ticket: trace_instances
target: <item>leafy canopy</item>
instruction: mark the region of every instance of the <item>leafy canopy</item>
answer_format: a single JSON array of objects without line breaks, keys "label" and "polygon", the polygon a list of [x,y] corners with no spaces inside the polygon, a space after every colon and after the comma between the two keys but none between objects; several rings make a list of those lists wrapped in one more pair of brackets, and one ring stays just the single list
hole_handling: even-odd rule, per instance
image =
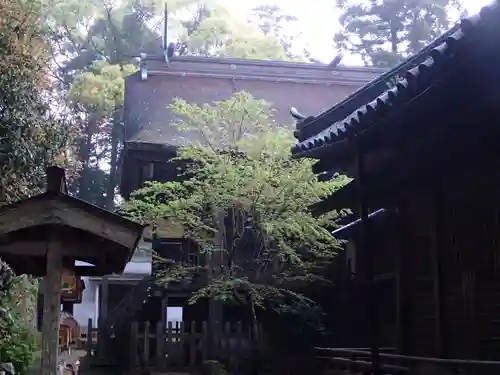
[{"label": "leafy canopy", "polygon": [[[121,171],[123,133],[124,78],[136,70],[136,59],[143,52],[149,55],[158,55],[162,53],[164,25],[164,2],[151,0],[100,1],[96,0],[39,0],[42,6],[42,25],[50,39],[50,50],[52,57],[52,73],[62,98],[66,99],[67,109],[75,125],[79,130],[78,147],[75,153],[82,166],[79,176],[70,187],[71,192],[89,202],[112,209]],[[177,53],[181,55],[214,56],[273,59],[287,59],[281,42],[274,37],[263,33],[258,26],[238,19],[217,0],[168,0],[168,42],[177,43]]]},{"label": "leafy canopy", "polygon": [[36,316],[37,283],[24,276],[16,276],[7,264],[0,259],[0,363],[12,363],[16,372],[20,374],[25,374],[31,367],[36,359],[36,353],[39,348],[36,331],[36,327],[32,318]]},{"label": "leafy canopy", "polygon": [[381,67],[392,67],[406,58],[416,53],[443,33],[451,26],[451,11],[460,9],[460,3],[455,0],[364,0],[360,1],[350,0],[337,0],[337,6],[341,10],[340,23],[342,28],[335,38],[338,48],[361,57],[366,64]]},{"label": "leafy canopy", "polygon": [[328,229],[334,225],[337,214],[333,213],[318,218],[311,216],[308,206],[337,189],[346,181],[340,177],[320,183],[312,172],[310,161],[292,159],[289,152],[292,140],[289,131],[273,121],[271,105],[244,92],[233,94],[232,99],[203,105],[190,104],[180,98],[170,106],[180,120],[172,124],[182,131],[184,145],[175,161],[182,168],[183,180],[163,183],[151,182],[133,194],[131,199],[119,209],[124,214],[147,223],[162,225],[181,224],[184,236],[197,242],[211,265],[194,266],[174,259],[163,259],[169,266],[160,282],[167,283],[191,277],[202,270],[211,274],[208,284],[193,295],[192,302],[201,297],[221,299],[226,302],[249,303],[264,307],[273,300],[300,297],[292,289],[306,282],[321,279],[321,264],[336,255],[338,246]]},{"label": "leafy canopy", "polygon": [[45,89],[47,68],[47,48],[46,39],[39,24],[40,8],[36,1],[26,2],[18,0],[7,0],[0,3],[0,11],[2,15],[0,22],[0,156],[2,201],[13,201],[36,193],[43,186],[45,174],[44,165],[56,163],[67,166],[73,139],[73,130],[67,123],[55,118],[51,113]]}]

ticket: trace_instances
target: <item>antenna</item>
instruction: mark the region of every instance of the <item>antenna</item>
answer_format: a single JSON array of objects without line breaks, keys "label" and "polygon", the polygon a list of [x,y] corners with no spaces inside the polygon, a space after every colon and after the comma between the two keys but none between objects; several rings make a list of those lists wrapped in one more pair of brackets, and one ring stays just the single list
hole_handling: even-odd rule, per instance
[{"label": "antenna", "polygon": [[168,11],[167,4],[165,1],[164,16],[164,35],[163,46],[165,62],[166,62],[167,66],[170,66],[170,60],[174,55],[176,47],[176,43],[168,43]]},{"label": "antenna", "polygon": [[165,2],[164,5],[164,31],[163,48],[166,52],[167,48],[167,42],[168,24],[168,13],[167,2]]}]

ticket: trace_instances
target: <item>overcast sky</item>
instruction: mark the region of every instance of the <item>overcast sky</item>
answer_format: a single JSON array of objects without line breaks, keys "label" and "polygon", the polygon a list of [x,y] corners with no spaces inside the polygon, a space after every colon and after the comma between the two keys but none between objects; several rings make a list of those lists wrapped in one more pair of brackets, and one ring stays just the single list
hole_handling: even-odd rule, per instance
[{"label": "overcast sky", "polygon": [[[292,14],[298,17],[304,38],[310,46],[310,49],[316,57],[328,63],[335,56],[335,52],[332,46],[332,38],[338,27],[337,19],[339,14],[335,7],[335,0],[310,0],[306,1],[300,0],[247,0],[243,1],[227,0],[222,0],[225,4],[236,12],[243,15],[247,14],[253,8],[266,3],[273,3]],[[470,15],[477,13],[484,5],[491,3],[491,0],[461,0],[462,4],[466,7]],[[356,61],[349,61],[349,66]]]}]

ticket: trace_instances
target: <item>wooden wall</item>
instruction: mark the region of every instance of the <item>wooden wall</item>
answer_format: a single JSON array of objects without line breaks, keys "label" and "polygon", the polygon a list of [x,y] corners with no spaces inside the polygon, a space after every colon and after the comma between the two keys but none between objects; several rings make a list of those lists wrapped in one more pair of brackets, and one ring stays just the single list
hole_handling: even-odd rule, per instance
[{"label": "wooden wall", "polygon": [[[500,360],[500,228],[499,224],[500,206],[500,178],[496,168],[489,166],[491,173],[485,173],[485,165],[477,167],[476,171],[463,175],[448,176],[440,181],[432,181],[427,189],[412,190],[408,187],[397,205],[397,219],[389,225],[394,232],[388,236],[393,239],[382,246],[375,246],[376,269],[389,269],[394,266],[398,284],[396,295],[400,350],[406,354],[469,359]],[[402,261],[394,263],[390,259]]]}]

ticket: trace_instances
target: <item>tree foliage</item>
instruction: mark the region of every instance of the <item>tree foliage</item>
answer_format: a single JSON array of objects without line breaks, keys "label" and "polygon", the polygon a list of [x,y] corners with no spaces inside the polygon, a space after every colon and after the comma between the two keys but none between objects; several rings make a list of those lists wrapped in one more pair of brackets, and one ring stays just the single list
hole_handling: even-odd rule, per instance
[{"label": "tree foliage", "polygon": [[[321,278],[321,264],[336,255],[338,244],[327,229],[335,226],[336,212],[317,218],[312,216],[308,208],[311,204],[340,187],[345,181],[341,177],[319,183],[311,171],[311,161],[292,159],[289,153],[291,142],[290,132],[273,121],[271,105],[241,91],[228,100],[199,106],[179,99],[171,107],[181,120],[171,124],[184,132],[185,145],[180,151],[176,162],[182,161],[184,177],[182,181],[162,183],[153,181],[134,193],[131,199],[119,209],[124,214],[147,223],[177,223],[182,225],[185,236],[197,242],[209,262],[200,268],[211,275],[208,284],[192,296],[192,302],[200,298],[215,298],[227,302],[279,308],[279,301],[300,300],[306,303],[307,298],[292,290],[299,286]],[[191,277],[201,269],[173,259],[167,259],[168,267],[163,283]]]},{"label": "tree foliage", "polygon": [[[64,97],[75,124],[79,128],[78,157],[83,167],[79,177],[71,187],[71,192],[86,200],[98,205],[112,208],[119,178],[120,153],[123,140],[123,127],[121,112],[123,107],[125,78],[136,70],[134,58],[141,52],[154,52],[160,47],[159,34],[147,25],[155,15],[148,4],[143,6],[135,1],[122,2],[119,6],[107,2],[64,0],[44,0],[46,6],[45,25],[51,37],[52,55],[56,64],[53,74]],[[109,168],[102,168],[107,164]]]},{"label": "tree foliage", "polygon": [[448,11],[452,8],[459,8],[459,3],[454,0],[367,0],[360,1],[347,0],[338,0],[337,5],[342,11],[340,19],[342,29],[335,38],[339,48],[352,54],[361,56],[365,64],[382,67],[391,67],[410,55],[414,54],[435,39],[450,27],[451,23]]},{"label": "tree foliage", "polygon": [[265,33],[254,23],[248,23],[237,19],[223,6],[216,0],[195,1],[182,8],[185,12],[173,13],[171,32],[178,38],[178,50],[180,55],[217,56],[251,59],[262,59],[285,60],[287,57],[283,46],[278,39]]},{"label": "tree foliage", "polygon": [[258,26],[264,35],[270,37],[279,42],[283,49],[285,54],[289,59],[298,60],[302,60],[308,57],[309,53],[305,47],[303,51],[298,50],[296,43],[301,39],[301,34],[298,22],[298,18],[292,14],[286,12],[281,8],[275,4],[266,4],[253,8],[250,18],[250,21]]},{"label": "tree foliage", "polygon": [[[123,141],[123,128],[122,117],[125,77],[136,70],[136,59],[142,52],[157,55],[163,53],[163,2],[148,0],[129,0],[120,2],[64,0],[43,0],[44,27],[51,37],[51,51],[55,68],[52,73],[79,130],[78,157],[82,165],[80,176],[71,187],[72,192],[83,199],[111,209],[114,204],[114,198],[120,177],[121,152]],[[168,2],[169,14],[169,26],[168,39],[177,43],[177,53],[181,55],[214,56],[271,59],[287,59],[283,47],[277,39],[263,34],[258,26],[237,20],[227,9],[214,0],[178,0]]]},{"label": "tree foliage", "polygon": [[8,0],[0,3],[0,10],[2,17],[0,24],[0,147],[1,181],[3,193],[2,200],[8,202],[37,193],[44,184],[45,171],[44,166],[55,163],[69,167],[74,134],[73,129],[67,122],[55,117],[52,113],[45,89],[47,66],[47,42],[40,26],[40,7],[36,2],[24,2],[17,0]]},{"label": "tree foliage", "polygon": [[24,276],[17,277],[6,263],[0,260],[0,363],[12,363],[15,369],[17,374],[25,374],[35,361],[37,349],[39,348],[36,332],[36,327],[31,324],[32,309],[36,309],[37,283]]}]

